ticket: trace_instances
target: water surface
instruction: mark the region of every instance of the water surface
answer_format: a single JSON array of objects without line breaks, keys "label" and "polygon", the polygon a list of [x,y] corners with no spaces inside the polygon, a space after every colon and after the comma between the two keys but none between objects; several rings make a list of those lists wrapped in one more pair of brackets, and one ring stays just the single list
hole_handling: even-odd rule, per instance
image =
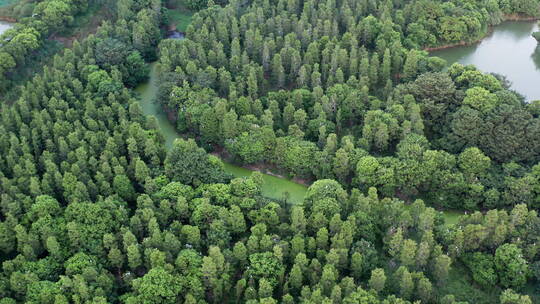
[{"label": "water surface", "polygon": [[[139,101],[142,111],[146,115],[150,115],[156,117],[161,133],[165,139],[166,148],[170,149],[175,139],[182,137],[176,130],[159,105],[154,102],[158,89],[158,70],[157,66],[154,62],[151,66],[150,78],[147,82],[137,87],[136,90],[140,95]],[[299,184],[287,179],[265,174],[263,174],[263,181],[262,192],[263,196],[273,199],[280,200],[287,198],[288,202],[295,204],[301,203],[307,190],[306,186]],[[225,170],[237,177],[249,177],[253,171],[230,163],[224,162]],[[462,213],[455,211],[443,211],[446,222],[450,225],[455,224]]]},{"label": "water surface", "polygon": [[12,27],[12,24],[10,23],[5,22],[1,21],[0,22],[0,35],[4,33],[7,30]]},{"label": "water surface", "polygon": [[[157,64],[152,63],[149,81],[137,87],[136,90],[140,95],[139,101],[142,111],[146,115],[155,116],[162,134],[165,139],[166,148],[170,149],[175,139],[181,137],[158,104],[154,102],[158,89],[158,77]],[[262,192],[263,196],[273,199],[280,200],[287,198],[287,201],[294,204],[301,203],[307,190],[307,187],[284,178],[263,174],[263,181]],[[225,170],[237,177],[245,177],[250,176],[253,171],[248,169],[237,166],[230,163],[224,162]]]},{"label": "water surface", "polygon": [[536,100],[540,99],[540,50],[537,41],[530,35],[539,28],[536,21],[509,21],[494,27],[493,31],[490,35],[480,42],[472,45],[455,47],[432,52],[431,55],[440,57],[448,61],[449,65],[456,62],[463,64],[472,64],[478,67],[482,72],[496,73],[506,76],[511,83],[511,88],[516,91],[525,96],[527,100]]}]

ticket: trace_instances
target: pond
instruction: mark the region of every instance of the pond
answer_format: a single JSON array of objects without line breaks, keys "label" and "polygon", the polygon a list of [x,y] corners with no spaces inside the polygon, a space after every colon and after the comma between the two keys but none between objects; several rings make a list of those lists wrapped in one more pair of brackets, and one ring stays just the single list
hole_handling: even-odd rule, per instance
[{"label": "pond", "polygon": [[[170,149],[175,139],[181,137],[158,104],[154,102],[158,89],[158,77],[157,64],[152,63],[149,81],[137,87],[136,90],[140,95],[139,101],[143,114],[156,117],[161,132],[165,139],[166,148]],[[263,174],[263,181],[262,192],[263,196],[273,199],[280,200],[287,197],[287,201],[294,204],[301,203],[308,187],[289,180],[266,174]],[[236,177],[245,177],[250,175],[252,171],[248,169],[240,167],[230,163],[224,162],[225,170]]]},{"label": "pond", "polygon": [[456,62],[467,65],[472,64],[478,67],[483,72],[495,73],[503,75],[511,82],[511,88],[524,96],[528,100],[540,100],[540,49],[538,42],[530,35],[539,28],[536,21],[507,21],[493,28],[493,32],[479,43],[467,46],[460,46],[431,52],[430,55],[440,57],[446,60],[449,65]]}]

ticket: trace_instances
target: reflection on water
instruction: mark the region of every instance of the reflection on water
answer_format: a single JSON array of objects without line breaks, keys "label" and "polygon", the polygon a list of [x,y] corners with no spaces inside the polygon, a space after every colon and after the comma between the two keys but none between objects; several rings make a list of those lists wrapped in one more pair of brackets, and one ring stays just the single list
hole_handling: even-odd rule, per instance
[{"label": "reflection on water", "polygon": [[12,24],[1,21],[0,22],[0,34],[4,33],[7,30],[12,27]]},{"label": "reflection on water", "polygon": [[539,71],[540,73],[540,43],[536,46],[535,50],[531,56],[531,58],[535,64],[537,71]]},{"label": "reflection on water", "polygon": [[536,22],[507,22],[495,27],[493,33],[487,37],[481,42],[473,45],[458,47],[432,52],[431,55],[443,58],[450,64],[457,62],[464,64],[473,64],[481,70],[485,72],[500,74],[506,76],[511,83],[511,88],[525,96],[527,100],[533,100],[540,99],[540,50],[538,46],[538,42],[531,36],[532,32],[537,31],[538,27]]},{"label": "reflection on water", "polygon": [[169,31],[167,34],[167,38],[170,39],[183,39],[185,38],[185,34],[183,32],[175,31]]}]

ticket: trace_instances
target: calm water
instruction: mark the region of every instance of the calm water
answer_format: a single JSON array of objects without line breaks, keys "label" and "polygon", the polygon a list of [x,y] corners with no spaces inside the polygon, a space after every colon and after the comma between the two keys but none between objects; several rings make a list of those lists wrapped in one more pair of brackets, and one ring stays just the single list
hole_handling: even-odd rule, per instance
[{"label": "calm water", "polygon": [[432,52],[431,55],[440,57],[448,61],[449,64],[457,62],[464,64],[473,64],[481,70],[485,72],[496,73],[506,76],[511,83],[511,88],[525,96],[527,100],[540,100],[540,48],[536,40],[531,36],[532,32],[537,31],[538,27],[537,22],[505,22],[495,27],[493,33],[482,41],[473,45],[456,47]]},{"label": "calm water", "polygon": [[183,32],[175,31],[169,31],[167,34],[167,39],[183,39],[185,38],[185,34]]},{"label": "calm water", "polygon": [[[148,82],[137,87],[136,90],[140,95],[140,105],[144,114],[147,115],[155,116],[166,142],[166,148],[171,148],[175,139],[181,137],[174,127],[169,121],[159,105],[153,102],[158,91],[157,79],[158,73],[156,64],[152,64],[151,69],[150,78]],[[262,194],[268,198],[277,199],[283,199],[287,194],[288,201],[295,204],[302,202],[304,196],[307,190],[307,187],[289,180],[265,174],[263,174],[264,183],[262,189]],[[252,171],[229,163],[225,163],[225,170],[237,177],[245,177],[250,175]]]},{"label": "calm water", "polygon": [[0,34],[1,34],[8,29],[12,27],[13,26],[9,23],[5,23],[7,22],[0,21]]}]

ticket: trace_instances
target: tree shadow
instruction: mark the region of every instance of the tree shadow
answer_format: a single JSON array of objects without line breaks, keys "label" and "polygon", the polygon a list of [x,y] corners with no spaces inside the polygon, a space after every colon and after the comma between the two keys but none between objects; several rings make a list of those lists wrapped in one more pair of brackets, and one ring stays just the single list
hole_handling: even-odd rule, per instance
[{"label": "tree shadow", "polygon": [[540,42],[536,47],[534,51],[531,55],[531,58],[533,61],[537,70],[540,70]]}]

